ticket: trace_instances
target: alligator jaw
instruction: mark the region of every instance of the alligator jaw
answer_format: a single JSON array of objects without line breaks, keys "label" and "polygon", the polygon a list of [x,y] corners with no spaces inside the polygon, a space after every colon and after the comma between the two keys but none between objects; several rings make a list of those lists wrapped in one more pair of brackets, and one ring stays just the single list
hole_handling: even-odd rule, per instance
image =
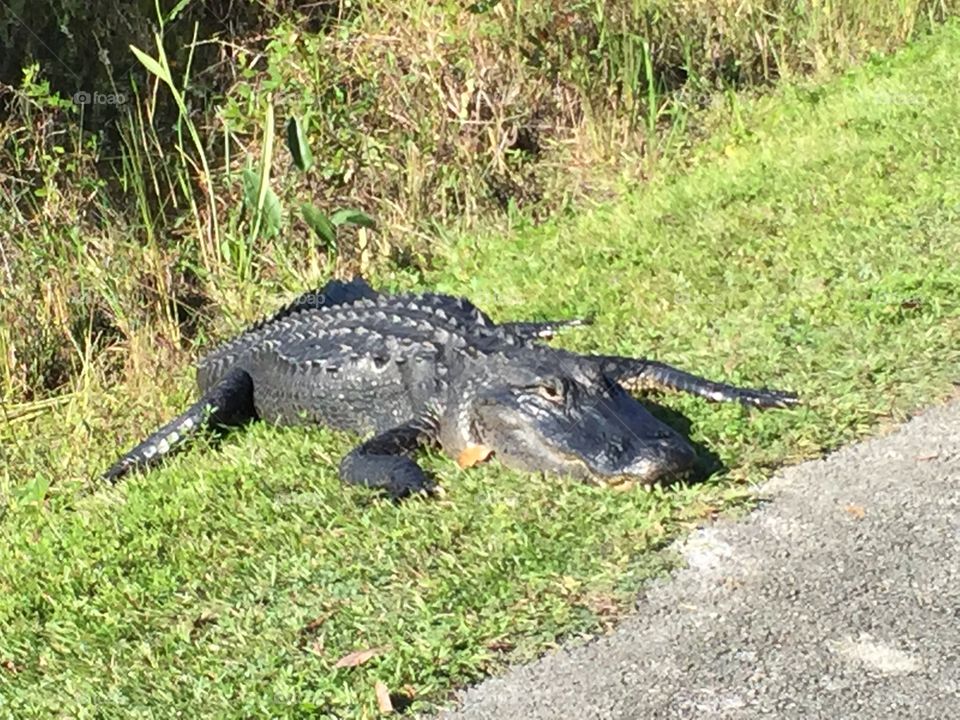
[{"label": "alligator jaw", "polygon": [[604,472],[592,467],[580,457],[574,456],[567,457],[570,465],[578,469],[568,473],[591,485],[624,490],[636,486],[648,487],[658,483],[675,482],[689,477],[692,472],[696,456],[692,447],[685,443],[681,444],[675,441],[670,446],[671,454],[659,457],[641,456],[618,472]]},{"label": "alligator jaw", "polygon": [[483,445],[485,457],[492,450],[505,466],[520,470],[549,472],[578,478],[591,484],[604,485],[630,482],[648,485],[685,474],[696,462],[696,454],[684,437],[655,417],[638,401],[616,384],[604,382],[595,370],[575,357],[558,353],[551,358],[555,366],[552,377],[544,379],[550,389],[545,393],[532,389],[530,375],[540,372],[540,368],[526,366],[519,357],[510,368],[503,368],[470,399],[460,401],[456,417],[469,416],[469,442],[456,448],[454,455],[469,461],[463,467],[476,461],[471,445]]},{"label": "alligator jaw", "polygon": [[695,457],[693,449],[689,448],[690,455],[681,463],[676,462],[672,463],[661,462],[651,459],[641,459],[624,472],[613,475],[594,475],[591,479],[593,484],[600,486],[618,489],[625,489],[636,486],[650,487],[658,483],[669,483],[686,479],[692,474]]}]

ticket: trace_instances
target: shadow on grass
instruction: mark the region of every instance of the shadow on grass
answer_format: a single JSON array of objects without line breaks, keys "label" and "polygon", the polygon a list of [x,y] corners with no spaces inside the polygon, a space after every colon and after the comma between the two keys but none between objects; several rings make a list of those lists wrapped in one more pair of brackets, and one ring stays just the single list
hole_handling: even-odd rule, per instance
[{"label": "shadow on grass", "polygon": [[[727,469],[718,454],[702,443],[692,440],[690,434],[693,424],[689,417],[678,411],[645,398],[641,402],[652,415],[681,434],[694,451],[697,459],[693,469],[682,477],[677,479],[692,484],[702,483],[712,476]],[[172,455],[190,451],[200,451],[204,453],[217,453],[225,441],[234,436],[249,431],[252,426],[261,422],[259,418],[250,418],[232,425],[218,424],[200,429],[183,447],[136,468],[113,482],[121,482],[128,477],[156,471]],[[404,498],[390,498],[383,493],[374,490],[357,494],[356,501],[360,507],[366,507],[383,500],[390,500],[396,505],[403,505]],[[93,493],[103,488],[103,481],[99,473],[81,495]],[[270,494],[270,490],[264,485],[264,490]]]},{"label": "shadow on grass", "polygon": [[719,455],[702,443],[690,439],[690,433],[693,423],[685,414],[645,398],[640,401],[651,414],[681,434],[693,449],[697,457],[697,461],[693,469],[688,476],[683,479],[690,483],[699,483],[703,482],[713,475],[728,469],[721,460]]}]

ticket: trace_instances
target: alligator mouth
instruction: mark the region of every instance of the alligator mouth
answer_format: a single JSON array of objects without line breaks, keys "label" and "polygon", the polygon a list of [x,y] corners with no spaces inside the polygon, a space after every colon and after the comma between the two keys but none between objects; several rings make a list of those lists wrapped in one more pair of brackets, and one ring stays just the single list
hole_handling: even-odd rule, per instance
[{"label": "alligator mouth", "polygon": [[598,487],[603,487],[618,490],[627,490],[637,486],[650,487],[656,484],[665,482],[670,483],[679,482],[690,479],[694,473],[693,467],[683,469],[668,469],[653,477],[639,477],[635,475],[623,474],[604,476],[593,474],[588,482]]},{"label": "alligator mouth", "polygon": [[692,449],[688,449],[690,453],[685,456],[682,464],[676,461],[659,462],[651,458],[635,460],[631,464],[633,471],[607,472],[599,471],[580,456],[560,451],[556,453],[564,459],[566,465],[578,467],[579,472],[567,472],[594,486],[625,490],[637,486],[649,487],[660,482],[675,482],[689,479],[694,471]]},{"label": "alligator mouth", "polygon": [[458,448],[458,465],[468,467],[497,454],[502,464],[513,469],[567,476],[595,486],[623,487],[671,482],[683,478],[696,463],[696,453],[685,437],[653,416],[635,400],[623,392],[586,406],[573,423],[569,413],[549,407],[528,410],[512,402],[500,404],[490,402],[480,407],[472,419],[472,434],[466,448]]}]

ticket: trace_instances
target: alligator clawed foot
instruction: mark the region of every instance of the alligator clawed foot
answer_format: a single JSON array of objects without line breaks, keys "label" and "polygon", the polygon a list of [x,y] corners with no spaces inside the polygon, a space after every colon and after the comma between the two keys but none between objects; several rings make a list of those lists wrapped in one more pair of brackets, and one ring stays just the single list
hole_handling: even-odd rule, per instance
[{"label": "alligator clawed foot", "polygon": [[414,468],[404,467],[403,471],[395,473],[391,476],[383,488],[384,492],[395,502],[403,501],[414,497],[432,498],[438,495],[439,488],[438,484],[423,472],[414,462],[410,461]]},{"label": "alligator clawed foot", "polygon": [[404,455],[377,454],[370,452],[371,447],[382,446],[379,442],[384,436],[377,437],[359,446],[345,456],[340,465],[340,478],[344,483],[379,491],[392,500],[399,501],[418,494],[432,495],[437,485],[420,467],[413,459]]},{"label": "alligator clawed foot", "polygon": [[401,488],[396,491],[387,488],[383,492],[385,497],[395,504],[399,505],[412,499],[419,498],[425,500],[440,499],[446,496],[446,492],[442,487],[434,482],[430,482],[429,484],[417,487],[407,487]]}]

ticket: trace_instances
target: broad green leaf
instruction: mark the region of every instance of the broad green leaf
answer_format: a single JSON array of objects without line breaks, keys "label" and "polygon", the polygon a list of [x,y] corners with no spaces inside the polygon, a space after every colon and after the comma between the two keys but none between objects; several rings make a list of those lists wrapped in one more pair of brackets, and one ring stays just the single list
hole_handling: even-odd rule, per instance
[{"label": "broad green leaf", "polygon": [[268,187],[264,196],[262,212],[262,235],[267,238],[277,236],[282,228],[282,207],[278,197],[272,189]]},{"label": "broad green leaf", "polygon": [[257,230],[256,235],[264,237],[272,237],[278,234],[282,226],[282,208],[279,199],[272,189],[268,187],[261,188],[261,175],[252,168],[247,166],[242,173],[244,205],[252,212],[254,218],[252,227]]},{"label": "broad green leaf", "polygon": [[249,166],[242,171],[243,193],[243,197],[244,205],[252,212],[256,211],[259,195],[259,187],[260,175]]},{"label": "broad green leaf", "polygon": [[326,245],[328,250],[332,251],[336,251],[336,229],[329,219],[317,208],[313,205],[308,203],[301,204],[301,210],[304,220]]},{"label": "broad green leaf", "polygon": [[344,225],[355,225],[372,229],[376,229],[376,222],[372,217],[361,211],[353,209],[340,209],[331,216],[330,220],[333,225],[337,227]]},{"label": "broad green leaf", "polygon": [[303,127],[299,120],[295,117],[291,117],[287,123],[286,136],[287,144],[296,165],[302,171],[307,171],[313,166],[313,158],[312,153],[306,139]]}]

